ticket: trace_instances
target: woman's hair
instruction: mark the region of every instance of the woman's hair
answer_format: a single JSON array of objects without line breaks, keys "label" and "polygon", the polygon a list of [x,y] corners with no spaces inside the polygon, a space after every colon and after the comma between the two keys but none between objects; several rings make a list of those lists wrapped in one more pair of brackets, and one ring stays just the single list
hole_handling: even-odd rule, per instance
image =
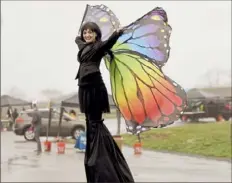
[{"label": "woman's hair", "polygon": [[96,23],[92,22],[88,22],[84,24],[81,28],[81,38],[84,42],[85,41],[83,37],[83,33],[85,29],[86,30],[88,29],[96,33],[96,41],[102,40],[101,39],[102,35],[101,31],[99,27]]}]

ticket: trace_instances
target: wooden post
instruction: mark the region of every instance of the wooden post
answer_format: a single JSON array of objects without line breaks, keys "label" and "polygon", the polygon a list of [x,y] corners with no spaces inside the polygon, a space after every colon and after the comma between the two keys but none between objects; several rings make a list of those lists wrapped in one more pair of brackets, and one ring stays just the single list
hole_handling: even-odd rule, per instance
[{"label": "wooden post", "polygon": [[122,149],[123,139],[120,134],[121,124],[121,115],[120,111],[116,108],[116,112],[117,122],[117,135],[114,135],[113,137],[118,146],[121,151]]},{"label": "wooden post", "polygon": [[52,116],[53,108],[52,109],[50,105],[49,112],[49,118],[47,128],[46,137],[46,141],[48,141],[48,137],[50,133],[51,124],[52,120]]},{"label": "wooden post", "polygon": [[117,124],[117,135],[120,135],[121,123],[121,114],[119,110],[117,108],[116,110]]},{"label": "wooden post", "polygon": [[57,137],[61,136],[60,135],[61,127],[63,114],[64,113],[64,109],[61,105],[61,107],[60,110],[61,108],[59,121],[58,132]]},{"label": "wooden post", "polygon": [[141,143],[141,139],[140,134],[137,135],[139,143]]}]

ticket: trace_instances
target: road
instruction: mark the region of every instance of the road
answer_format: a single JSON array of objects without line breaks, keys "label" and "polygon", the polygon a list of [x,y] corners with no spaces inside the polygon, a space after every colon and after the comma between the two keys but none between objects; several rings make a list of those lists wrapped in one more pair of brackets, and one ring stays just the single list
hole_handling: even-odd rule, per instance
[{"label": "road", "polygon": [[[37,145],[33,142],[25,142],[23,137],[16,136],[11,132],[1,132],[1,181],[4,182],[86,182],[83,160],[84,160],[84,153],[77,153],[71,144],[67,144],[65,154],[59,156],[56,152],[56,144],[52,144],[52,150],[49,154],[44,152],[38,157],[33,151]],[[133,149],[123,146],[123,153],[130,167],[136,182],[179,182],[177,181],[186,182],[231,182],[231,162],[213,160],[172,154],[148,151],[143,150],[143,154],[139,156],[135,156],[133,153]]]}]

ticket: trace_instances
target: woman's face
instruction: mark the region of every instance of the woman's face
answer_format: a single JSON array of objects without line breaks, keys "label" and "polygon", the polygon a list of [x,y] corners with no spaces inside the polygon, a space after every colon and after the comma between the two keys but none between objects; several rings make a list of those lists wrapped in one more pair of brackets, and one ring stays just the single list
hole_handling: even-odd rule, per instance
[{"label": "woman's face", "polygon": [[90,43],[91,42],[95,42],[96,38],[96,33],[89,29],[87,29],[83,31],[83,37],[85,41],[85,42]]}]

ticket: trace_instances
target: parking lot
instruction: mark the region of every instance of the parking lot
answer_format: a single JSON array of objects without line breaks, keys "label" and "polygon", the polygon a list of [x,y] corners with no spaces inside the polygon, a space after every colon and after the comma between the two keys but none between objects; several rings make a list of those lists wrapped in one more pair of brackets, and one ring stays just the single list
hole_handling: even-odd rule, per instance
[{"label": "parking lot", "polygon": [[[1,132],[1,178],[2,182],[85,182],[84,159],[84,153],[79,153],[73,148],[74,144],[66,144],[66,150],[65,154],[59,155],[56,152],[56,144],[52,143],[52,150],[49,154],[44,152],[38,156],[32,151],[36,148],[35,142],[26,142],[23,137],[17,136],[12,132]],[[143,154],[139,156],[135,156],[132,148],[123,146],[123,153],[128,162],[136,182],[179,182],[177,181],[186,182],[231,182],[231,163],[226,161],[220,161],[208,159],[177,155],[175,154],[164,153],[148,151],[143,150]],[[112,133],[114,134],[114,127],[113,123],[107,124],[107,125]],[[43,142],[46,138],[42,138]]]}]

